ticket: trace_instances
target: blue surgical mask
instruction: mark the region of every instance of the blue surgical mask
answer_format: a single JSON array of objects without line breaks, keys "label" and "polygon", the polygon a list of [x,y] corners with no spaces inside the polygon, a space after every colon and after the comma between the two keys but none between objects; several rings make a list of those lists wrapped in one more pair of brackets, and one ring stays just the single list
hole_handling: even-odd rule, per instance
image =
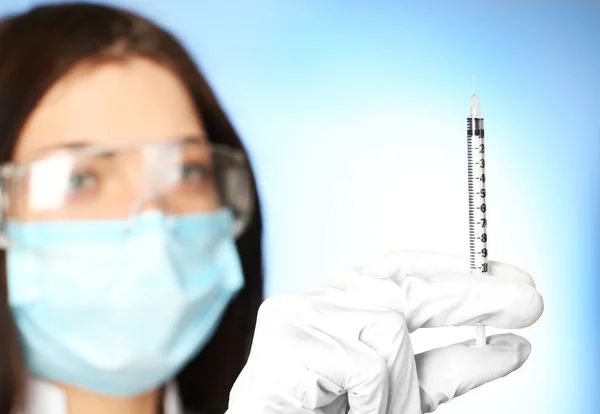
[{"label": "blue surgical mask", "polygon": [[132,223],[125,221],[77,221],[30,223],[10,223],[8,231],[15,245],[28,245],[27,249],[12,248],[7,253],[7,275],[10,305],[23,342],[25,356],[30,372],[35,376],[114,396],[133,396],[153,389],[169,381],[212,337],[229,302],[243,284],[242,270],[232,235],[233,218],[227,210],[214,213],[165,218],[162,213],[154,211],[142,214]]}]

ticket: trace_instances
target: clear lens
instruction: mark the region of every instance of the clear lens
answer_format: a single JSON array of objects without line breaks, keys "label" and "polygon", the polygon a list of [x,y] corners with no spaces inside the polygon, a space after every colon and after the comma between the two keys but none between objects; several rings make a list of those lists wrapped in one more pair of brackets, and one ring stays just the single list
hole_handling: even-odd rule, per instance
[{"label": "clear lens", "polygon": [[226,208],[231,210],[235,218],[235,236],[239,235],[246,227],[253,211],[254,197],[248,164],[240,151],[225,146],[211,145],[196,139],[151,142],[139,145],[104,147],[85,147],[52,153],[28,164],[14,164],[3,166],[1,171],[3,223],[20,222],[44,222],[90,220],[109,220],[133,218],[145,210],[160,209],[168,215],[182,215],[205,212],[210,213]]}]

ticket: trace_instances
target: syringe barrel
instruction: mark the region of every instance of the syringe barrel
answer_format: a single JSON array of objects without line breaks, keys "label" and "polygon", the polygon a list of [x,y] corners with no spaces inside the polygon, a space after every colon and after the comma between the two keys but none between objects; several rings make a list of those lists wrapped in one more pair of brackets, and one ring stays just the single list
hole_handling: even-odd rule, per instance
[{"label": "syringe barrel", "polygon": [[470,253],[470,267],[472,273],[479,273],[486,274],[488,271],[487,256],[488,258],[487,241],[487,221],[486,214],[487,210],[486,199],[487,196],[485,186],[486,181],[485,170],[484,118],[470,117],[467,120],[468,162],[469,206]]}]

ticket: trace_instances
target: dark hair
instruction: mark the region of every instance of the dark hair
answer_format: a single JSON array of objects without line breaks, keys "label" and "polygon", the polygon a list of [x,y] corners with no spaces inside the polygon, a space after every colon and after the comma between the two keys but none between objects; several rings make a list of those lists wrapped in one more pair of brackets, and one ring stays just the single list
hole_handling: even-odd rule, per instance
[{"label": "dark hair", "polygon": [[[95,4],[72,3],[36,7],[23,14],[10,16],[0,22],[0,163],[10,161],[23,125],[47,90],[73,67],[82,62],[98,63],[125,60],[135,56],[148,58],[168,68],[181,79],[191,94],[210,141],[242,149],[242,143],[203,76],[188,54],[173,36],[146,19],[124,10]],[[262,253],[261,246],[262,226],[258,201],[251,225],[237,242],[245,277],[245,287],[228,308],[219,328],[211,341],[187,366],[177,378],[184,406],[209,414],[225,412],[230,388],[244,365],[252,336],[257,310],[262,300]],[[18,334],[13,323],[7,299],[6,276],[1,284],[3,300],[0,306],[0,334],[3,340],[0,349],[0,414],[8,414],[21,402],[24,395],[25,370],[21,355]],[[5,251],[0,251],[0,269],[5,272]]]}]

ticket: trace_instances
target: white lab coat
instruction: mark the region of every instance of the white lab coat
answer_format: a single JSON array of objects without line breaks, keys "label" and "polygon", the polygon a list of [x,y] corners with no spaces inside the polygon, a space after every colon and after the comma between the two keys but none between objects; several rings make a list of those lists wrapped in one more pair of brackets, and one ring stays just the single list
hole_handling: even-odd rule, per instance
[{"label": "white lab coat", "polygon": [[[29,379],[28,384],[28,401],[27,399],[25,410],[18,414],[68,414],[67,402],[65,393],[59,388],[49,383],[35,379]],[[172,383],[166,386],[164,397],[164,414],[200,414],[184,411],[182,405],[176,385]]]}]

